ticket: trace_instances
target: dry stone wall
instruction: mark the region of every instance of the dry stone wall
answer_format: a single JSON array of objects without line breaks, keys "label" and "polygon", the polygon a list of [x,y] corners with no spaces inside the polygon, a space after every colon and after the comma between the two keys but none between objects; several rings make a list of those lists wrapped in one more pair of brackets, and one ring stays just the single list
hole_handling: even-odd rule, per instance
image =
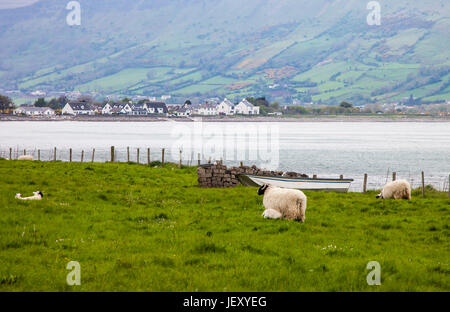
[{"label": "dry stone wall", "polygon": [[221,188],[234,187],[241,184],[236,175],[243,174],[247,174],[267,176],[308,177],[307,175],[293,172],[273,171],[264,170],[256,167],[255,165],[251,166],[246,166],[232,167],[228,168],[220,162],[214,164],[200,165],[197,170],[199,188],[200,187],[209,188]]}]

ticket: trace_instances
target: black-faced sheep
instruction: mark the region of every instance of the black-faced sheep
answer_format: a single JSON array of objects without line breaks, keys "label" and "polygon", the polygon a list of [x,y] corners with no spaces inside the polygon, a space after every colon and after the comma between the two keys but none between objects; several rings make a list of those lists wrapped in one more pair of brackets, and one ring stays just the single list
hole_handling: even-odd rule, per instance
[{"label": "black-faced sheep", "polygon": [[376,198],[389,199],[391,198],[396,199],[406,199],[411,200],[411,188],[409,183],[405,180],[397,180],[388,183],[385,185],[380,194],[377,195]]},{"label": "black-faced sheep", "polygon": [[258,195],[264,195],[263,204],[266,209],[263,214],[264,218],[278,219],[282,218],[295,220],[304,222],[306,217],[305,217],[307,198],[303,192],[299,190],[285,189],[265,184],[259,188]]},{"label": "black-faced sheep", "polygon": [[43,195],[41,191],[35,191],[37,192],[33,192],[34,196],[28,197],[23,198],[20,193],[17,193],[15,197],[15,198],[23,200],[41,200],[43,197]]}]

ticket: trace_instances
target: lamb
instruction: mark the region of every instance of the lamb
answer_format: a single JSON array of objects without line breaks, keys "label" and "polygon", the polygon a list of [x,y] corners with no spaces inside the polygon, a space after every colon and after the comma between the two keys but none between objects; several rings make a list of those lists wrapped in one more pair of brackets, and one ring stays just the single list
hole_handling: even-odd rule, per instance
[{"label": "lamb", "polygon": [[396,199],[406,199],[411,200],[411,187],[409,183],[405,180],[397,180],[386,184],[382,190],[381,193],[376,196],[376,198],[389,199],[391,198]]},{"label": "lamb", "polygon": [[33,156],[31,155],[21,155],[23,156],[19,156],[18,159],[19,160],[31,160],[31,161],[33,160]]},{"label": "lamb", "polygon": [[34,196],[28,197],[23,198],[21,194],[19,193],[17,193],[15,197],[16,199],[27,200],[41,200],[43,197],[43,193],[40,191],[35,191],[37,192],[33,192]]},{"label": "lamb", "polygon": [[264,195],[263,204],[266,209],[263,214],[264,218],[277,219],[281,218],[305,222],[305,214],[307,202],[307,198],[303,192],[299,190],[285,189],[265,184],[259,188],[258,195]]}]

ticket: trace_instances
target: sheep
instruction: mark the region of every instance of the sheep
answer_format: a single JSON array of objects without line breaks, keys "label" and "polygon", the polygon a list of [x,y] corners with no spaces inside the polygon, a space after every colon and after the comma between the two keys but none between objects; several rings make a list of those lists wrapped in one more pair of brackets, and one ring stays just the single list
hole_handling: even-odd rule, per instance
[{"label": "sheep", "polygon": [[384,186],[380,194],[377,195],[376,198],[389,199],[391,198],[396,199],[406,199],[411,200],[411,187],[409,183],[405,180],[397,180],[388,183]]},{"label": "sheep", "polygon": [[19,160],[28,160],[32,161],[33,160],[33,156],[31,155],[21,155],[23,156],[19,156],[18,159]]},{"label": "sheep", "polygon": [[33,192],[34,196],[28,197],[23,198],[21,194],[19,193],[17,193],[15,197],[16,199],[25,200],[41,200],[43,197],[43,193],[40,191],[35,191],[37,192]]},{"label": "sheep", "polygon": [[307,198],[303,192],[299,190],[289,189],[285,189],[266,184],[259,188],[258,195],[264,195],[263,204],[266,209],[263,214],[263,218],[278,219],[282,219],[280,218],[295,220],[303,222],[305,221],[305,215],[307,202]]}]

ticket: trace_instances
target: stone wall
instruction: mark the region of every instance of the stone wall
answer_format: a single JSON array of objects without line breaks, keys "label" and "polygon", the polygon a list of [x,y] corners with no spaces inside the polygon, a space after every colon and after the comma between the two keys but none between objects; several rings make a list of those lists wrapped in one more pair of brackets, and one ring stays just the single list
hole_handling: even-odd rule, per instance
[{"label": "stone wall", "polygon": [[232,167],[228,168],[220,162],[217,163],[198,166],[197,172],[199,187],[210,188],[219,188],[234,187],[241,184],[237,177],[240,174],[248,174],[268,176],[273,176],[304,177],[309,177],[306,175],[293,172],[289,172],[283,173],[283,171],[269,171],[258,168],[254,165],[250,167],[248,166]]}]

